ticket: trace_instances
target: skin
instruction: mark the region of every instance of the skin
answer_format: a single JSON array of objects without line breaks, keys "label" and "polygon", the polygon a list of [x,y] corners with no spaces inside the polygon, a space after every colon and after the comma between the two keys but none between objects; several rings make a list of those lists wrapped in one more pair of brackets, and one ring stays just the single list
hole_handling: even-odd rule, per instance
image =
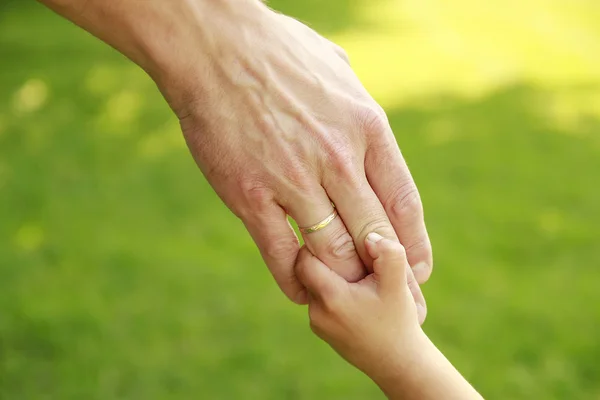
[{"label": "skin", "polygon": [[[222,200],[244,223],[278,284],[288,297],[298,303],[307,303],[307,292],[293,271],[301,246],[287,219],[289,214],[300,226],[312,226],[332,213],[332,201],[341,215],[324,229],[304,237],[308,250],[350,282],[361,280],[372,268],[372,260],[364,245],[366,233],[375,231],[404,245],[412,268],[406,271],[410,279],[422,283],[429,278],[433,262],[419,194],[383,111],[363,87],[351,68],[343,50],[296,20],[274,12],[257,0],[39,0],[112,46],[143,68],[156,83],[179,120],[190,151],[199,167]],[[424,314],[425,304],[417,284],[414,290]]]},{"label": "skin", "polygon": [[374,233],[367,236],[365,247],[373,259],[373,273],[355,283],[349,283],[316,257],[306,248],[302,248],[297,267],[297,274],[300,280],[309,290],[309,316],[312,330],[344,358],[371,378],[391,400],[483,399],[426,336],[419,324],[417,308],[410,289],[416,283],[408,281],[404,270],[409,267],[404,248],[398,243]]}]

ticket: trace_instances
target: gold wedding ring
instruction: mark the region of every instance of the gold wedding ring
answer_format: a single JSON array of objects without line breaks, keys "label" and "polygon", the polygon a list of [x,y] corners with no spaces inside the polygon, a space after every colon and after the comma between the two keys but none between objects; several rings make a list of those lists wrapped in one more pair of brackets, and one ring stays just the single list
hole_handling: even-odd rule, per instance
[{"label": "gold wedding ring", "polygon": [[337,209],[336,209],[334,205],[334,209],[332,213],[323,220],[320,222],[314,225],[305,228],[299,227],[300,232],[304,234],[308,234],[316,232],[323,229],[324,228],[330,224],[338,215]]}]

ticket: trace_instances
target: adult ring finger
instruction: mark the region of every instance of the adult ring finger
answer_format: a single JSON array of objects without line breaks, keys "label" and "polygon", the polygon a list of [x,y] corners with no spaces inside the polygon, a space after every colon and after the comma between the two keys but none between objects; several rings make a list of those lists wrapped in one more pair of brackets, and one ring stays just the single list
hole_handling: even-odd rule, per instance
[{"label": "adult ring finger", "polygon": [[299,230],[304,234],[309,234],[314,233],[323,229],[329,225],[338,215],[337,208],[336,210],[335,205],[333,211],[331,214],[321,221],[315,224],[308,227],[299,227]]}]

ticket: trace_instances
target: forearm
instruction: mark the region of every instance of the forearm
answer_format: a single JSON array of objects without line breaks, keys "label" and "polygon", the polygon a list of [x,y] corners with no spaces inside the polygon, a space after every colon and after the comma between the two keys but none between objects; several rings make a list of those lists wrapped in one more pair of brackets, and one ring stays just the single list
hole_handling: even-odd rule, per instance
[{"label": "forearm", "polygon": [[483,399],[476,391],[462,376],[428,338],[423,333],[412,346],[415,350],[412,356],[399,355],[397,367],[373,374],[374,380],[390,400],[434,400],[438,399],[457,400],[478,400]]},{"label": "forearm", "polygon": [[[178,86],[185,87],[189,83],[181,81],[193,70],[195,75],[209,68],[203,68],[203,63],[208,64],[220,49],[220,43],[216,43],[217,36],[226,40],[228,36],[233,40],[240,34],[235,30],[266,9],[260,0],[59,0],[39,0],[39,1],[113,47],[143,68],[157,83],[163,91],[178,91]],[[164,93],[169,101],[170,93]]]}]

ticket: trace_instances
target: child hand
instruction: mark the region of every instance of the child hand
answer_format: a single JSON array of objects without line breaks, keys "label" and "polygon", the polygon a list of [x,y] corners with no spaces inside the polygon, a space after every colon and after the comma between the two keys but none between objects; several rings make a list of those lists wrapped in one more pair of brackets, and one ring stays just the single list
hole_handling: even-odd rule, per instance
[{"label": "child hand", "polygon": [[[387,369],[399,369],[398,360],[409,361],[416,345],[423,333],[419,326],[425,318],[424,299],[412,274],[406,274],[410,267],[401,243],[386,239],[375,233],[367,235],[366,247],[373,260],[373,273],[357,283],[349,283],[330,269],[304,247],[298,258],[296,274],[301,283],[309,290],[309,312],[311,327],[314,332],[333,347],[342,357],[373,378],[378,375],[385,374]],[[419,294],[416,305],[411,292]],[[413,278],[409,282],[407,276]]]}]

